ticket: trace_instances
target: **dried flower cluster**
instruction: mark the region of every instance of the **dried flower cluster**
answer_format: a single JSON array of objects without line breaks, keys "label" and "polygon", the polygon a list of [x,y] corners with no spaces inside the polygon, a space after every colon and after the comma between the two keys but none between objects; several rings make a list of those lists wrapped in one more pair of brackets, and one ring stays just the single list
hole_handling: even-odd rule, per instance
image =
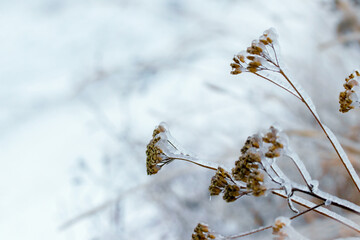
[{"label": "dried flower cluster", "polygon": [[[317,211],[344,224],[360,233],[360,226],[346,218],[320,206],[332,204],[360,215],[360,206],[322,191],[318,187],[318,182],[312,179],[301,159],[287,146],[287,137],[272,126],[266,133],[260,133],[249,137],[241,149],[241,155],[230,172],[223,168],[210,166],[180,151],[178,146],[173,143],[170,134],[162,123],[154,130],[153,137],[147,147],[146,156],[147,173],[150,175],[155,174],[166,164],[176,159],[186,161],[216,171],[211,180],[209,191],[211,196],[223,194],[223,199],[228,202],[233,202],[245,195],[262,196],[266,193],[270,192],[287,199],[289,207],[295,212],[299,212],[293,207],[293,202],[305,206],[309,209],[290,218],[278,217],[274,224],[241,234],[225,237],[218,235],[221,239],[234,239],[272,228],[274,239],[280,240],[291,239],[307,239],[290,226],[291,220],[309,211]],[[292,82],[280,66],[277,54],[277,36],[272,28],[263,33],[258,40],[253,41],[246,51],[240,53],[233,58],[232,69],[231,73],[236,75],[245,72],[250,72],[277,85],[296,97],[305,104],[331,143],[354,183],[360,192],[360,180],[345,152],[332,132],[321,121],[311,100],[298,84]],[[345,91],[339,94],[340,112],[346,112],[356,107],[360,107],[360,89],[359,85],[360,73],[356,71],[347,78],[344,85]],[[300,184],[291,180],[277,164],[278,159],[293,161],[305,183]],[[210,233],[208,226],[199,223],[194,230],[192,240],[204,240],[215,239],[214,232]],[[280,74],[284,78],[284,82],[275,81],[257,72],[265,70]],[[298,191],[325,202],[312,208],[313,203],[297,195]]]},{"label": "dried flower cluster", "polygon": [[269,131],[262,137],[258,134],[252,136],[247,139],[244,146],[241,151],[242,154],[239,159],[235,162],[235,166],[232,170],[232,174],[235,180],[241,181],[246,183],[247,189],[255,196],[263,196],[267,189],[264,182],[264,173],[267,173],[264,165],[267,158],[275,158],[280,156],[281,150],[284,146],[279,139],[278,131],[275,127],[270,127]]},{"label": "dried flower cluster", "polygon": [[146,153],[146,167],[148,175],[152,175],[157,174],[160,169],[165,165],[170,163],[175,160],[180,160],[190,162],[209,169],[216,170],[216,168],[210,167],[206,165],[196,162],[197,159],[193,158],[189,155],[185,154],[185,150],[181,147],[171,135],[165,123],[161,123],[154,129],[153,133],[152,138],[147,146]]},{"label": "dried flower cluster", "polygon": [[234,62],[230,64],[232,68],[231,74],[235,75],[244,72],[248,72],[255,73],[264,70],[279,71],[279,63],[276,54],[275,50],[275,46],[277,43],[277,35],[274,29],[269,29],[264,32],[259,39],[252,42],[251,46],[247,48],[246,52],[242,52],[235,56],[234,56],[233,60]]},{"label": "dried flower cluster", "polygon": [[269,130],[271,130],[262,138],[263,140],[263,142],[272,144],[268,147],[268,151],[265,154],[266,157],[271,158],[279,157],[281,153],[281,151],[284,147],[283,142],[282,144],[279,140],[278,130],[272,126],[271,126]]},{"label": "dried flower cluster", "polygon": [[198,224],[194,230],[194,233],[192,235],[192,240],[206,240],[215,239],[216,237],[210,231],[207,225],[200,223],[198,223]]},{"label": "dried flower cluster", "polygon": [[[252,136],[247,139],[241,151],[241,155],[235,163],[235,167],[232,169],[231,174],[219,166],[216,174],[212,177],[211,184],[209,187],[210,195],[218,195],[223,192],[223,199],[228,202],[232,202],[247,194],[251,194],[255,196],[263,196],[268,188],[265,183],[265,177],[268,173],[264,165],[268,158],[274,158],[279,157],[284,145],[279,139],[279,132],[275,127],[270,127],[269,131],[262,137],[262,135],[258,134]],[[236,183],[235,181],[238,181],[242,183]]]},{"label": "dried flower cluster", "polygon": [[345,79],[345,84],[343,85],[345,89],[345,91],[340,93],[339,98],[340,107],[339,111],[344,113],[356,107],[360,107],[360,88],[359,86],[360,74],[358,71],[354,71],[354,73],[350,74],[348,78]]},{"label": "dried flower cluster", "polygon": [[227,171],[220,167],[219,167],[216,173],[212,178],[211,180],[211,184],[209,188],[210,195],[218,195],[223,192],[223,199],[228,202],[232,202],[238,199],[241,195],[240,191],[240,187],[232,180],[230,175]]},{"label": "dried flower cluster", "polygon": [[153,137],[147,146],[146,154],[147,158],[146,160],[147,174],[150,175],[156,174],[161,168],[164,165],[169,162],[169,160],[163,150],[160,144],[161,140],[165,137],[160,133],[165,133],[167,131],[164,124],[161,124],[154,129],[152,137]]},{"label": "dried flower cluster", "polygon": [[256,151],[260,148],[260,138],[257,134],[253,136],[248,138],[244,146],[241,151],[243,153],[235,163],[235,167],[231,170],[235,180],[245,182],[248,190],[255,196],[260,196],[264,194],[266,190],[266,188],[263,183],[264,183],[264,175],[259,169],[261,165],[262,156],[260,151]]},{"label": "dried flower cluster", "polygon": [[272,228],[273,232],[272,231],[273,235],[277,235],[278,237],[278,239],[283,239],[288,236],[284,230],[283,232],[283,228],[287,225],[289,225],[289,219],[277,218]]}]

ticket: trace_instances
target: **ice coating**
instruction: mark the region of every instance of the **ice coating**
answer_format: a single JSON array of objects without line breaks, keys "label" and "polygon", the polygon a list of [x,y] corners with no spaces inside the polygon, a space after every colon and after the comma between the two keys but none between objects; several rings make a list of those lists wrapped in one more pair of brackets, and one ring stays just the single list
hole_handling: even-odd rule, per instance
[{"label": "ice coating", "polygon": [[275,83],[279,85],[286,90],[299,98],[300,98],[296,91],[294,91],[294,90],[290,84],[286,81],[284,81],[284,79],[277,75],[268,73],[269,72],[263,71],[260,75],[269,79]]},{"label": "ice coating", "polygon": [[323,128],[323,129],[326,135],[327,134],[329,139],[333,144],[336,150],[347,170],[351,176],[354,182],[358,189],[359,191],[360,189],[360,179],[342,147],[333,133],[327,126],[322,123],[320,118],[316,110],[316,108],[308,94],[304,91],[302,87],[295,81],[294,81],[292,77],[291,83],[292,82],[294,86],[302,97],[303,100],[307,105],[319,122],[319,123]]},{"label": "ice coating", "polygon": [[298,155],[289,148],[288,147],[287,155],[295,164],[300,172],[305,182],[308,186],[310,186],[310,182],[312,182],[312,179],[304,164],[301,160]]},{"label": "ice coating", "polygon": [[279,216],[281,217],[276,218],[276,220],[274,221],[278,221],[284,224],[286,225],[284,226],[290,226],[291,222],[291,220],[287,217]]},{"label": "ice coating", "polygon": [[[360,107],[360,87],[357,85],[352,88],[350,93],[349,92],[349,97],[352,101],[352,104],[351,102],[350,106],[358,108]],[[356,82],[357,84],[359,83],[357,82]]]},{"label": "ice coating", "polygon": [[161,122],[157,128],[163,130],[157,135],[160,136],[159,146],[160,144],[161,146],[166,153],[171,154],[176,154],[187,155],[186,152],[186,151],[176,140],[171,134],[169,130],[168,126],[165,122]]},{"label": "ice coating", "polygon": [[[330,217],[331,218],[355,230],[356,231],[360,232],[360,225],[347,218],[344,217],[334,212],[323,207],[319,207],[315,209],[314,210],[314,211]],[[312,208],[316,206],[317,205],[299,196],[294,195],[292,198],[292,201],[303,206],[305,206],[308,208]],[[276,190],[275,193],[283,197],[286,197],[284,190]]]},{"label": "ice coating", "polygon": [[339,101],[340,107],[339,111],[343,113],[345,113],[349,111],[354,108],[359,108],[360,106],[360,89],[359,85],[360,75],[359,71],[354,71],[354,72],[350,74],[346,79],[345,77],[345,84],[343,84],[345,90],[339,94]]},{"label": "ice coating", "polygon": [[357,205],[344,199],[341,199],[335,196],[328,193],[322,191],[318,189],[313,190],[314,193],[324,199],[327,199],[324,201],[328,201],[332,204],[337,204],[343,206],[347,208],[352,209],[352,211],[357,212],[359,215],[360,213],[360,206]]},{"label": "ice coating", "polygon": [[165,122],[161,122],[157,128],[163,130],[155,136],[161,137],[157,144],[163,151],[167,156],[172,158],[181,157],[185,157],[190,160],[197,159],[195,158],[190,156],[187,152],[177,141],[171,134],[167,125]]},{"label": "ice coating", "polygon": [[285,187],[284,185],[287,183],[289,184],[285,185],[289,188],[290,187],[289,191],[291,191],[291,185],[292,185],[290,180],[283,172],[278,166],[279,165],[276,164],[272,165],[272,170],[276,173],[276,177],[275,178],[278,183],[279,181],[281,185]]},{"label": "ice coating", "polygon": [[273,230],[274,240],[286,240],[284,239],[291,240],[304,240],[308,239],[306,238],[296,231],[291,225],[291,221],[289,218],[280,216],[282,217],[277,217],[273,226]]},{"label": "ice coating", "polygon": [[316,180],[311,180],[310,182],[309,180],[309,185],[311,189],[311,191],[317,191],[318,190],[319,182]]},{"label": "ice coating", "polygon": [[[231,65],[233,69],[231,73],[234,74],[239,74],[243,72],[243,70],[253,73],[279,86],[300,99],[309,109],[331,142],[346,168],[358,189],[360,192],[360,180],[351,163],[334,135],[327,127],[323,125],[312,101],[309,95],[303,89],[301,85],[289,75],[283,65],[279,66],[279,57],[277,53],[277,32],[273,29],[267,29],[259,39],[260,40],[253,41],[252,46],[248,48],[244,55],[239,55],[234,58],[234,62]],[[360,96],[358,79],[360,79],[360,73],[357,70],[346,79],[347,83],[344,85],[347,90],[354,88],[351,94],[352,102],[348,103],[348,93],[344,93],[340,94],[340,101],[342,105],[341,111],[345,112],[352,108],[360,106],[359,97]],[[258,73],[259,71],[266,70],[274,71],[272,68],[267,68],[268,64],[273,64],[289,85],[290,87],[279,81]],[[306,182],[311,178],[305,171],[303,177]],[[273,57],[271,53],[275,55]],[[303,169],[299,163],[299,165]]]},{"label": "ice coating", "polygon": [[272,39],[273,42],[277,42],[278,38],[278,36],[277,32],[275,28],[272,27],[264,31],[263,36],[266,36]]},{"label": "ice coating", "polygon": [[[289,73],[290,72],[286,70],[285,67],[281,67],[283,68],[284,77],[287,76],[286,77],[289,82],[291,78],[292,87],[293,85],[294,90],[296,89],[299,94],[302,98],[303,100],[308,106],[317,118],[319,119],[319,116],[316,110],[316,108],[310,97],[307,93],[302,87]],[[286,74],[285,73],[286,71]]]},{"label": "ice coating", "polygon": [[256,60],[260,62],[263,67],[264,67],[268,70],[276,72],[280,72],[279,71],[278,67],[270,63],[266,59],[259,57],[257,57]]},{"label": "ice coating", "polygon": [[175,160],[180,160],[189,162],[209,169],[216,170],[217,166],[216,165],[201,161],[199,159],[188,154],[186,152],[177,142],[171,135],[165,123],[160,123],[153,132],[153,137],[147,146],[146,154],[147,156],[146,163],[147,171],[148,175],[152,175],[157,173],[163,166],[170,163]]},{"label": "ice coating", "polygon": [[339,155],[342,158],[343,162],[343,163],[351,176],[358,189],[360,189],[360,179],[354,168],[349,159],[347,155],[332,131],[325,125],[323,125],[324,128],[335,147],[336,148]]}]

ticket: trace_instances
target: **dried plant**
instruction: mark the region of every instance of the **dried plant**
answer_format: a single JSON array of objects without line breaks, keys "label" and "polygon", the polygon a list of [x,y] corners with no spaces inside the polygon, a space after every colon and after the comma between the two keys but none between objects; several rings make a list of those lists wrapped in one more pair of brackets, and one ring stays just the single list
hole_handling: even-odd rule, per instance
[{"label": "dried plant", "polygon": [[[198,224],[191,239],[236,239],[269,229],[273,230],[273,239],[307,239],[293,229],[290,224],[292,220],[307,212],[314,211],[343,224],[360,234],[360,226],[345,216],[337,214],[329,209],[330,205],[360,215],[360,206],[341,198],[322,191],[318,188],[319,182],[311,177],[303,162],[291,148],[287,136],[278,128],[271,126],[267,131],[258,133],[249,137],[240,151],[239,159],[235,161],[233,168],[229,169],[221,166],[214,166],[187,154],[172,137],[166,125],[162,123],[153,131],[153,137],[147,147],[146,156],[147,173],[151,175],[155,174],[165,165],[177,160],[189,162],[216,172],[210,182],[209,191],[211,196],[221,195],[226,202],[233,202],[238,200],[243,196],[261,197],[270,194],[286,198],[289,208],[297,214],[290,218],[279,217],[275,220],[274,224],[247,232],[230,236],[223,236],[213,231],[203,224]],[[253,74],[268,81],[285,90],[302,102],[310,112],[329,141],[349,175],[359,194],[360,190],[360,179],[348,157],[332,131],[321,121],[315,107],[307,93],[286,73],[280,59],[277,35],[274,29],[269,29],[262,34],[258,40],[253,41],[250,47],[236,55],[230,65],[232,69],[231,74],[236,75],[244,73]],[[359,107],[358,88],[359,72],[356,71],[347,78],[344,85],[345,91],[340,94],[340,112],[346,112],[355,107]],[[277,164],[281,161],[292,161],[296,167],[304,183],[294,182]],[[295,207],[294,202],[308,209],[301,212]],[[313,201],[308,200],[301,196],[310,196]]]},{"label": "dried plant", "polygon": [[345,89],[345,91],[340,93],[339,99],[340,107],[339,111],[344,113],[347,112],[352,109],[360,106],[360,98],[359,100],[360,94],[360,86],[359,88],[360,73],[357,71],[353,72],[355,73],[350,74],[348,78],[345,79],[345,84],[343,85]]}]

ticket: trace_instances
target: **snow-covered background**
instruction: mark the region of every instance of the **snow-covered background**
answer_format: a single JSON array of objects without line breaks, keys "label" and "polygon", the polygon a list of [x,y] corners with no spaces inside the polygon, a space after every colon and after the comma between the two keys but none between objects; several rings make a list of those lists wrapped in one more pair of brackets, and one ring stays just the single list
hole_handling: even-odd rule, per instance
[{"label": "snow-covered background", "polygon": [[[285,129],[298,129],[315,125],[299,103],[289,95],[270,84],[250,75],[231,76],[229,65],[234,54],[244,49],[266,29],[274,26],[279,34],[283,59],[292,75],[297,78],[313,98],[326,122],[337,131],[339,122],[354,121],[354,116],[343,116],[338,113],[337,97],[344,78],[354,69],[359,68],[360,56],[359,46],[337,44],[322,51],[319,45],[336,39],[336,25],[342,17],[341,12],[334,10],[331,1],[295,0],[221,0],[150,0],[57,0],[3,1],[0,6],[0,239],[25,239],[29,240],[50,239],[189,239],[192,231],[198,221],[211,223],[216,230],[225,234],[249,230],[286,212],[257,210],[257,205],[250,199],[228,205],[220,199],[209,200],[207,189],[211,173],[182,163],[166,166],[157,176],[146,176],[145,163],[145,149],[154,128],[161,121],[167,122],[174,137],[188,149],[202,158],[229,166],[237,159],[241,147],[246,137],[275,123]],[[88,213],[73,222],[68,221],[82,213]],[[320,169],[320,162],[312,162],[314,167]],[[248,203],[252,211],[240,206]],[[322,171],[312,171],[320,177]]]}]

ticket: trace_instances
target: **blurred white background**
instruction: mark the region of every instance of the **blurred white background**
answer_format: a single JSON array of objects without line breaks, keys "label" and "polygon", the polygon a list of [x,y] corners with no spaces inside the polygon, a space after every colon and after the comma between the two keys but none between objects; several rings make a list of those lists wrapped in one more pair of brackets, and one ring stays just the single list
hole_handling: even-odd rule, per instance
[{"label": "blurred white background", "polygon": [[[231,76],[229,65],[234,54],[244,49],[266,29],[273,27],[278,31],[283,60],[294,77],[300,82],[313,98],[325,120],[336,132],[340,117],[346,121],[354,121],[354,116],[341,116],[338,112],[337,97],[346,76],[354,69],[359,67],[360,53],[358,44],[334,44],[322,50],[319,45],[336,40],[338,23],[343,19],[344,13],[336,8],[333,1],[293,0],[221,0],[151,0],[60,0],[6,1],[2,0],[0,7],[0,239],[130,239],[190,239],[192,230],[199,221],[211,223],[216,230],[225,234],[249,230],[279,215],[275,210],[264,212],[248,199],[231,204],[224,203],[220,198],[209,201],[207,189],[211,173],[180,162],[166,167],[156,176],[146,176],[145,163],[145,150],[153,129],[161,121],[167,122],[174,137],[188,149],[202,158],[229,166],[238,158],[239,151],[246,137],[275,123],[284,129],[303,128],[315,126],[310,116],[299,118],[305,111],[296,99],[267,82],[249,75]],[[94,211],[62,228],[67,221],[94,208]],[[352,6],[358,14],[357,5]],[[104,208],[95,209],[105,203]]]}]

